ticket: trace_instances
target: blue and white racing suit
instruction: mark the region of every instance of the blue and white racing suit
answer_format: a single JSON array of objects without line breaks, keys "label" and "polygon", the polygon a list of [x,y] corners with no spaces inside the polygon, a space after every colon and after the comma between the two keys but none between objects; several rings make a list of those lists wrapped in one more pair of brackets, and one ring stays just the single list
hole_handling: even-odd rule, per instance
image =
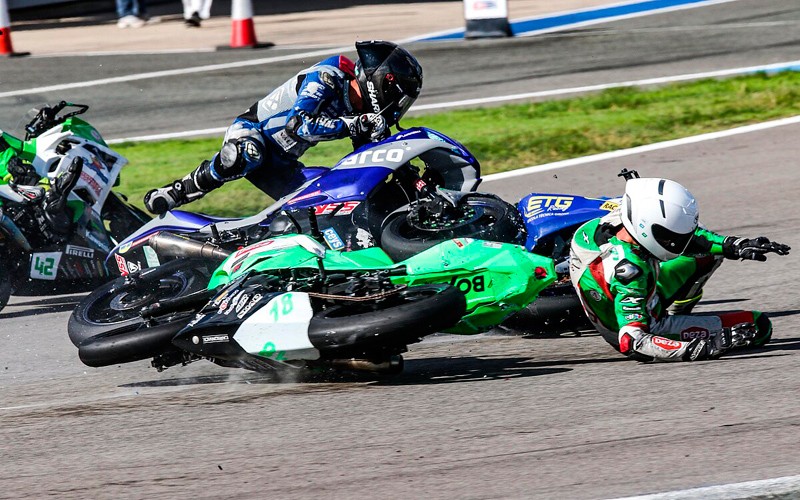
[{"label": "blue and white racing suit", "polygon": [[227,130],[224,141],[245,145],[241,149],[241,161],[237,161],[235,167],[226,169],[218,153],[212,158],[210,172],[215,181],[224,182],[245,176],[250,182],[275,199],[289,192],[301,184],[303,180],[298,169],[303,165],[297,160],[307,149],[321,141],[343,138],[351,135],[347,125],[341,117],[355,114],[349,98],[349,83],[354,77],[354,62],[340,55],[328,58],[300,72],[270,93],[237,118]]}]

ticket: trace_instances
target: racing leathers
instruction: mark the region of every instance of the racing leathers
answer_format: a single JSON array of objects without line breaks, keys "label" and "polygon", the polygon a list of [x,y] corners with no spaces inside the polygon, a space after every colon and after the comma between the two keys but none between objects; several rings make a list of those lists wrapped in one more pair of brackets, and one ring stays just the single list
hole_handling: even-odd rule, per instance
[{"label": "racing leathers", "polygon": [[301,164],[298,159],[306,150],[321,141],[351,137],[366,142],[365,136],[375,138],[386,130],[386,123],[382,116],[375,114],[358,115],[350,99],[350,83],[354,78],[354,62],[341,55],[328,58],[315,65],[300,72],[253,105],[235,120],[227,130],[221,150],[209,161],[205,161],[190,174],[146,195],[145,204],[153,213],[162,213],[179,205],[197,199],[228,181],[244,177],[275,200],[297,188],[305,180],[300,171]]},{"label": "racing leathers", "polygon": [[680,314],[689,311],[702,293],[702,286],[719,265],[723,257],[739,258],[733,246],[740,238],[722,236],[699,226],[685,252],[676,258],[661,263],[633,241],[621,237],[622,222],[619,208],[605,216],[585,223],[574,234],[571,247],[570,276],[587,316],[604,339],[621,353],[642,361],[692,361],[717,357],[730,348],[742,345],[760,346],[770,341],[772,326],[766,315],[757,311],[745,311],[708,315]]}]

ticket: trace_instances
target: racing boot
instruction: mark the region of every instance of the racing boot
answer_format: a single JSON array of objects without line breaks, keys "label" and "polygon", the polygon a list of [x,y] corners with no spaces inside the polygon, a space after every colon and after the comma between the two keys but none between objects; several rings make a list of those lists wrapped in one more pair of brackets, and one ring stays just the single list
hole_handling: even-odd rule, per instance
[{"label": "racing boot", "polygon": [[222,182],[215,179],[211,173],[211,162],[204,161],[193,172],[160,188],[149,191],[144,198],[144,204],[150,212],[160,215],[179,206],[201,198],[207,193],[221,186]]},{"label": "racing boot", "polygon": [[772,330],[772,325],[770,320],[766,314],[756,311],[743,313],[752,316],[752,321],[746,321],[732,325],[725,330],[729,330],[732,338],[732,347],[759,347],[764,345],[771,340]]},{"label": "racing boot", "polygon": [[724,329],[720,332],[715,334],[709,339],[705,339],[697,338],[691,341],[687,347],[683,357],[683,361],[698,361],[712,359],[717,359],[734,346],[731,329]]},{"label": "racing boot", "polygon": [[83,168],[84,161],[82,157],[77,157],[70,164],[64,172],[50,182],[50,189],[46,194],[42,205],[44,210],[46,220],[49,224],[51,230],[63,235],[71,234],[72,228],[72,218],[67,212],[67,199],[80,178]]}]

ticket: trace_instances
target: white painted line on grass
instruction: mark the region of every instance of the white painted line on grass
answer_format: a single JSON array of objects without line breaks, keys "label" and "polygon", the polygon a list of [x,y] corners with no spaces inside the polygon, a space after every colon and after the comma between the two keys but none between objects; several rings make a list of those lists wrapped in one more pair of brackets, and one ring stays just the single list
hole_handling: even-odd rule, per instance
[{"label": "white painted line on grass", "polygon": [[800,115],[797,116],[720,131],[646,145],[587,156],[545,164],[520,168],[516,170],[487,175],[483,177],[484,183],[494,181],[518,177],[530,174],[562,169],[595,162],[629,156],[664,149],[748,133],[789,125],[800,123]]},{"label": "white painted line on grass", "polygon": [[184,138],[193,138],[203,136],[223,135],[228,127],[219,127],[217,128],[213,128],[189,131],[159,134],[113,139],[106,141],[109,144],[117,144],[125,142],[145,142]]},{"label": "white painted line on grass", "polygon": [[590,85],[578,87],[556,89],[515,94],[472,99],[425,105],[414,106],[410,109],[416,111],[450,108],[461,106],[471,106],[517,100],[591,92],[616,88],[653,85],[685,81],[761,72],[774,72],[790,70],[800,71],[800,60],[761,65],[670,76],[610,83]]},{"label": "white painted line on grass", "polygon": [[685,500],[692,499],[715,500],[732,500],[778,495],[798,494],[794,498],[800,495],[800,476],[786,476],[772,479],[735,483],[669,492],[614,499],[617,500]]}]

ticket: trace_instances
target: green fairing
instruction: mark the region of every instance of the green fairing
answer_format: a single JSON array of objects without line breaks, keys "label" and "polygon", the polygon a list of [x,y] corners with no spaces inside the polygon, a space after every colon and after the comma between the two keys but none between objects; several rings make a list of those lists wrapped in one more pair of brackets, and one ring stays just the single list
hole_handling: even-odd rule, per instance
[{"label": "green fairing", "polygon": [[62,125],[64,131],[70,130],[76,135],[85,139],[93,141],[107,147],[107,145],[98,131],[89,123],[77,117],[70,117]]},{"label": "green fairing", "polygon": [[[506,318],[531,303],[542,290],[555,280],[554,264],[551,259],[527,252],[522,246],[468,239],[448,240],[402,262],[393,263],[386,253],[377,247],[349,252],[327,251],[322,261],[326,272],[386,270],[403,270],[391,278],[394,283],[412,286],[421,284],[444,283],[458,287],[467,297],[467,313],[457,325],[447,331],[451,333],[466,334],[480,333],[500,324]],[[218,267],[207,287],[213,289],[226,284],[245,273],[292,269],[318,269],[317,256],[298,245],[276,250],[269,246],[246,253],[247,247],[232,255]],[[298,236],[273,238],[274,242]]]},{"label": "green fairing", "polygon": [[12,158],[18,156],[28,162],[32,162],[36,154],[36,146],[35,139],[28,141],[23,141],[5,132],[2,132],[2,142],[0,142],[3,146],[8,145],[0,153],[0,182],[8,182],[5,178],[8,174],[7,167],[8,161]]}]

